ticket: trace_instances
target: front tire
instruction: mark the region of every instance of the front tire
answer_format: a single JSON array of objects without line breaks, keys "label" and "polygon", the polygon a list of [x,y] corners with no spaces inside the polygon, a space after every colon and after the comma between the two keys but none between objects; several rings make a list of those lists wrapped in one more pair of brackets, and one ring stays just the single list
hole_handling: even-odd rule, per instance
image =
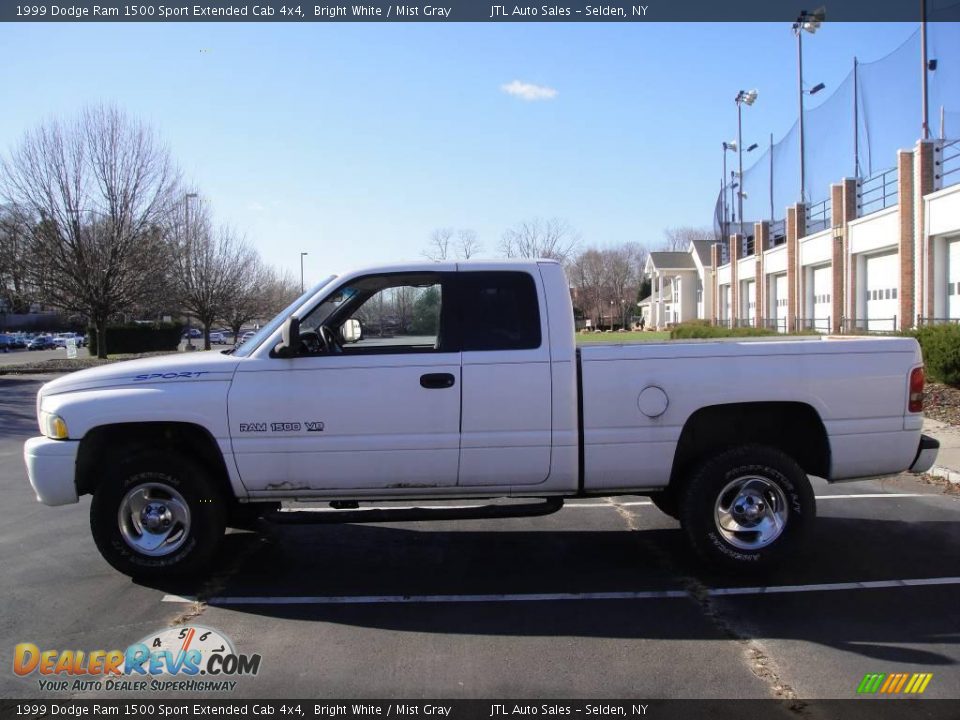
[{"label": "front tire", "polygon": [[783,565],[802,550],[811,535],[816,512],[814,495],[806,474],[790,456],[772,447],[752,445],[726,451],[704,462],[694,473],[686,487],[680,513],[682,527],[696,552],[709,563],[740,571],[761,570]]},{"label": "front tire", "polygon": [[173,452],[145,451],[126,458],[109,471],[94,493],[90,516],[91,528],[98,550],[111,566],[128,576],[155,578],[201,572],[212,561],[224,533],[226,516],[224,500],[206,470],[192,459]]}]

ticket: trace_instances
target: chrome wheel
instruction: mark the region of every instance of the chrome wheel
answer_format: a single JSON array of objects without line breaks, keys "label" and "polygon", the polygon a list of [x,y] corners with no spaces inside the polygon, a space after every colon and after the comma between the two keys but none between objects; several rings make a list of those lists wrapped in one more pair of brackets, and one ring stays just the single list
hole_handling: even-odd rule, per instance
[{"label": "chrome wheel", "polygon": [[131,548],[141,554],[154,557],[167,555],[179,549],[187,539],[190,527],[190,511],[187,503],[177,491],[167,485],[158,483],[144,483],[136,486],[125,494],[119,505],[118,518],[119,529],[124,540]]},{"label": "chrome wheel", "polygon": [[786,497],[779,485],[765,478],[757,476],[743,476],[729,483],[718,496],[715,505],[715,521],[717,529],[728,543],[742,550],[756,550],[767,547],[781,535],[787,525],[788,509]]}]

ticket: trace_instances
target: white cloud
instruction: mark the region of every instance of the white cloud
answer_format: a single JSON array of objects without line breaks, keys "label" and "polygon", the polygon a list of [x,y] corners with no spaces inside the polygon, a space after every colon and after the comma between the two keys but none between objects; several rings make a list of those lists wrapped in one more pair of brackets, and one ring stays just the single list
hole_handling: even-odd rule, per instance
[{"label": "white cloud", "polygon": [[261,212],[266,209],[263,205],[258,202],[253,202],[248,205],[247,209],[254,212]]},{"label": "white cloud", "polygon": [[526,101],[552,100],[557,96],[558,92],[556,89],[531,83],[523,82],[519,80],[515,80],[507,84],[501,85],[501,90],[508,94]]}]

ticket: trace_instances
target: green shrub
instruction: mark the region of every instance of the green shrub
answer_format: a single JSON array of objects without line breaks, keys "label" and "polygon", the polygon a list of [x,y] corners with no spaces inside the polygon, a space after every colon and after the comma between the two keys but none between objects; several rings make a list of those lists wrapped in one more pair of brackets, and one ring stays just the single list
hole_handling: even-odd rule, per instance
[{"label": "green shrub", "polygon": [[[180,342],[183,329],[182,325],[165,323],[154,325],[139,325],[135,324],[118,326],[107,326],[106,337],[107,350],[109,354],[134,353],[169,351],[176,351]],[[91,355],[98,355],[98,338],[95,328],[88,329],[89,351]]]},{"label": "green shrub", "polygon": [[711,325],[705,321],[698,320],[684,323],[674,326],[670,332],[671,339],[694,339],[740,337],[773,336],[778,334],[776,330],[768,328],[746,327],[731,328]]},{"label": "green shrub", "polygon": [[960,325],[953,323],[941,325],[926,326],[910,333],[920,343],[927,375],[929,379],[956,386],[960,384]]}]

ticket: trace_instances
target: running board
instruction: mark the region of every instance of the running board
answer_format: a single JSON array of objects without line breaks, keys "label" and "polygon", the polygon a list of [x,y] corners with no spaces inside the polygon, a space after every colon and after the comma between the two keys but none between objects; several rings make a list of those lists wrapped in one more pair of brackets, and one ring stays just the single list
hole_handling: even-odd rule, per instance
[{"label": "running board", "polygon": [[543,516],[558,512],[563,506],[563,497],[544,498],[541,502],[444,508],[438,507],[385,509],[379,508],[363,510],[298,510],[274,512],[263,515],[263,520],[277,524],[328,524],[351,523],[374,523],[447,520],[486,519]]}]

